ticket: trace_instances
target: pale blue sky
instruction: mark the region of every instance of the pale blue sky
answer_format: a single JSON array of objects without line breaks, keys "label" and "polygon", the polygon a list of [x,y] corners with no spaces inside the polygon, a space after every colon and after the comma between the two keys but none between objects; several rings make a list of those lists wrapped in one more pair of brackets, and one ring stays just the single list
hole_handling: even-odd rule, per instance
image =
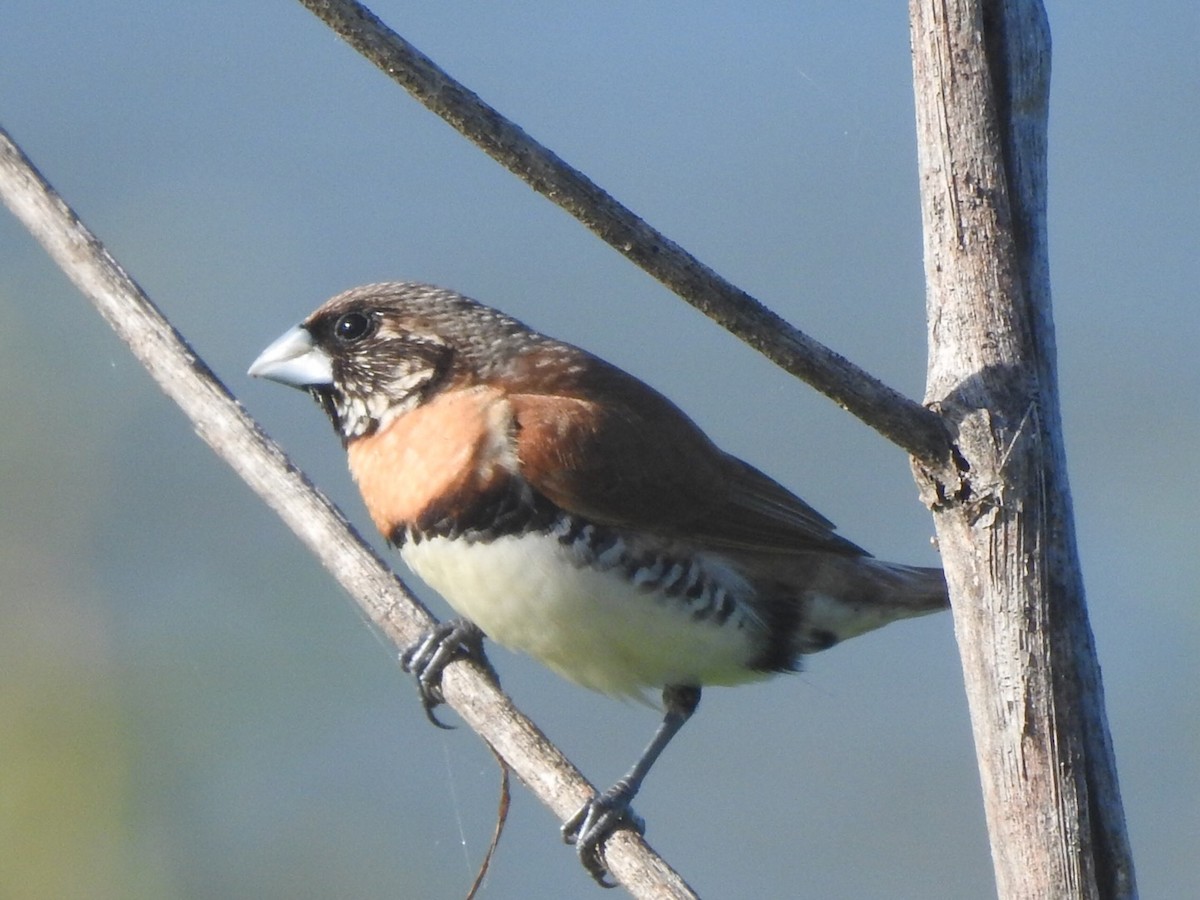
[{"label": "pale blue sky", "polygon": [[[22,897],[54,871],[58,897],[462,897],[487,842],[495,807],[495,765],[473,734],[429,729],[391,653],[298,543],[204,447],[96,315],[7,214],[0,216],[0,726],[0,892]],[[364,281],[409,277],[451,286],[608,357],[671,395],[724,445],[789,485],[880,557],[930,564],[932,527],[899,451],[700,317],[498,167],[355,55],[299,5],[10,1],[0,23],[0,121],[254,414],[365,530],[367,522],[325,419],[303,396],[243,375],[258,349],[332,293]],[[792,321],[913,397],[921,396],[924,366],[923,294],[907,26],[902,3],[386,3],[372,8],[426,53],[668,235]],[[1182,897],[1200,880],[1200,737],[1197,509],[1200,146],[1200,13],[1192,0],[1141,4],[1052,4],[1051,255],[1067,443],[1081,549],[1142,895]],[[706,897],[985,897],[993,890],[975,767],[949,617],[898,625],[810,659],[807,672],[762,686],[709,691],[700,712],[655,770],[638,805],[652,842]],[[655,715],[579,690],[515,655],[493,653],[506,687],[592,779],[607,785],[649,738]],[[597,897],[545,813],[520,788],[484,897]]]}]

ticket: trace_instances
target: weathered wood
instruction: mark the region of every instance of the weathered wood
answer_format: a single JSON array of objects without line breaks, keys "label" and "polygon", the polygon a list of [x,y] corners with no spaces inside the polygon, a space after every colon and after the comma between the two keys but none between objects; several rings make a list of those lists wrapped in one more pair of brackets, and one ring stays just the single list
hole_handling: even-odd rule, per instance
[{"label": "weathered wood", "polygon": [[[410,646],[433,622],[430,615],[318,490],[261,429],[70,208],[45,181],[8,135],[0,128],[0,198],[97,309],[163,389],[189,417],[198,435],[266,501],[353,597],[375,626],[399,648]],[[498,754],[539,799],[565,820],[595,792],[581,774],[514,705],[480,666],[460,660],[445,671],[445,699]],[[606,859],[612,875],[635,896],[660,900],[695,900],[692,890],[639,836],[627,830],[616,833],[606,844]]]},{"label": "weathered wood", "polygon": [[[437,69],[359,5],[345,0],[302,0],[399,83],[639,265],[921,459],[916,471],[934,515],[951,584],[1001,897],[1129,897],[1136,890],[1078,564],[1060,429],[1045,234],[1045,128],[1050,42],[1039,2],[911,0],[931,346],[927,400],[954,430],[954,457],[947,463],[943,422],[773,316],[695,261]],[[558,774],[553,754],[521,723],[498,742],[516,771],[564,815],[587,793],[577,773]],[[398,587],[368,565],[356,594],[381,629],[403,641],[418,628],[394,599]],[[317,503],[291,512],[280,495],[306,492],[278,453],[266,492],[312,546],[331,546]],[[194,356],[177,354],[153,328],[128,340],[161,382],[211,375]],[[447,672],[446,695],[474,726],[508,722],[505,698],[478,694],[465,666]],[[84,229],[53,236],[41,220],[31,225],[69,272],[111,261]],[[197,420],[197,430],[213,445],[258,454],[236,421]],[[90,297],[137,289],[109,273],[80,283]],[[688,896],[685,886],[662,888],[652,864],[641,868],[645,896]],[[627,874],[623,846],[639,842],[625,834],[610,843],[609,865],[620,879]],[[332,561],[329,568],[350,581],[346,561]],[[79,225],[64,205],[49,214]],[[126,317],[101,305],[116,328]],[[220,403],[231,402],[222,389],[211,392]]]},{"label": "weathered wood", "polygon": [[299,0],[304,5],[397,84],[535,190],[571,214],[596,235],[679,296],[780,366],[827,396],[911,454],[932,461],[945,456],[948,441],[939,419],[921,406],[790,324],[643,220],[435,64],[356,0]]},{"label": "weathered wood", "polygon": [[1119,898],[1136,893],[1102,691],[1077,555],[1060,421],[1046,235],[1046,133],[1050,46],[1045,14],[1037,0],[910,0],[930,346],[926,402],[943,415],[955,436],[954,466],[914,468],[935,521],[951,592],[1000,898]]}]

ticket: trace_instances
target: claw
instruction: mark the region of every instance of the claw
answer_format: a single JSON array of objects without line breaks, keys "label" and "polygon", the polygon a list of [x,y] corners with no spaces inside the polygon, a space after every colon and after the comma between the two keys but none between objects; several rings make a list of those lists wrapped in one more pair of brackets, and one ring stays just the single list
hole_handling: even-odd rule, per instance
[{"label": "claw", "polygon": [[440,728],[452,730],[453,726],[445,725],[434,713],[435,708],[444,702],[441,687],[441,677],[446,666],[456,659],[467,657],[479,660],[491,671],[482,652],[482,633],[478,627],[463,618],[439,623],[418,641],[400,654],[399,660],[402,668],[416,677],[417,687],[423,710],[431,723]]},{"label": "claw", "polygon": [[565,842],[574,845],[579,859],[592,878],[602,887],[616,887],[608,878],[609,872],[603,857],[603,846],[614,831],[621,827],[629,827],[640,835],[644,833],[644,821],[631,811],[631,803],[648,772],[663,750],[697,708],[701,694],[701,687],[693,685],[668,685],[663,689],[664,717],[650,743],[627,774],[606,791],[595,796],[562,826],[562,835]]},{"label": "claw", "polygon": [[617,887],[616,883],[608,879],[608,869],[603,857],[603,846],[613,832],[622,827],[630,828],[640,835],[644,834],[645,826],[644,820],[633,812],[630,805],[635,791],[630,783],[623,779],[602,794],[598,794],[580,808],[562,827],[561,831],[564,842],[574,846],[581,863],[596,883],[605,888]]}]

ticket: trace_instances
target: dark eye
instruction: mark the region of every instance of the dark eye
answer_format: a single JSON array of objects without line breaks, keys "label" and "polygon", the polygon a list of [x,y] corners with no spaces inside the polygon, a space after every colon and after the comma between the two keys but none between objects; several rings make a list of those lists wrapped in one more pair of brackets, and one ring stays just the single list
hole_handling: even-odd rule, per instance
[{"label": "dark eye", "polygon": [[337,339],[344,342],[353,342],[361,339],[369,334],[374,329],[374,322],[372,318],[360,312],[351,312],[343,315],[336,320],[333,327],[333,332]]}]

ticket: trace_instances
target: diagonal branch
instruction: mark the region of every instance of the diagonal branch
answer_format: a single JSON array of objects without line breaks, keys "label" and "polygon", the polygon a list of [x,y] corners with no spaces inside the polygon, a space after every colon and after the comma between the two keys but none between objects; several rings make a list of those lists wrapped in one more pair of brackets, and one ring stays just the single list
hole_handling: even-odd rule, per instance
[{"label": "diagonal branch", "polygon": [[571,214],[603,240],[706,315],[789,372],[818,390],[912,455],[931,465],[948,456],[948,435],[939,417],[793,326],[660,233],[454,79],[355,0],[299,0],[365,57],[430,109],[533,188]]},{"label": "diagonal branch", "polygon": [[[8,135],[0,127],[0,197],[125,342],[166,393],[185,411],[199,436],[271,506],[358,603],[371,620],[398,648],[410,645],[433,623],[429,614],[356,533],[342,515],[290,461],[280,447],[269,438],[34,167]],[[545,804],[564,820],[595,792],[578,771],[511,702],[479,666],[465,661],[452,664],[446,671],[442,689],[447,701]],[[637,897],[695,898],[685,882],[632,831],[619,831],[606,843],[605,860],[612,875]]]}]

